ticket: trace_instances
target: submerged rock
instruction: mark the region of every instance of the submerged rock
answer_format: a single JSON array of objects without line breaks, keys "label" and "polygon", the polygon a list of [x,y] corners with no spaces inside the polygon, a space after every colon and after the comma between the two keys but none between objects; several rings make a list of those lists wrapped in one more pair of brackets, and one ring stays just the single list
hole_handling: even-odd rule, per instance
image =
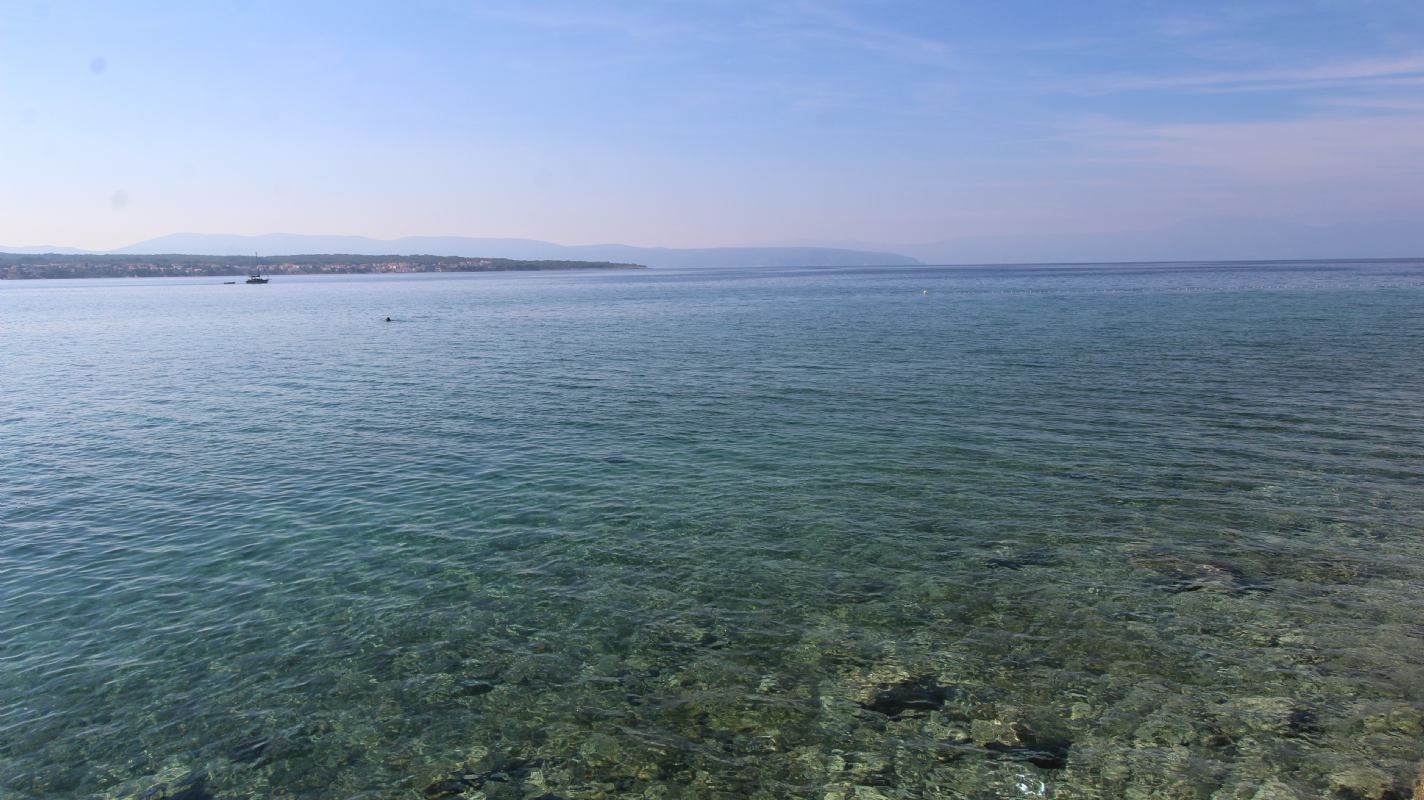
[{"label": "submerged rock", "polygon": [[271,742],[271,737],[259,737],[236,744],[228,750],[228,755],[231,760],[238,763],[244,763],[257,760],[263,753]]},{"label": "submerged rock", "polygon": [[617,739],[609,734],[601,733],[593,733],[579,746],[579,754],[590,764],[596,766],[605,766],[620,762],[623,757],[622,749]]},{"label": "submerged rock", "polygon": [[457,686],[458,694],[464,696],[472,696],[484,694],[493,691],[495,687],[495,683],[485,680],[466,679],[459,682]]},{"label": "submerged rock", "polygon": [[956,695],[954,687],[940,686],[932,676],[920,676],[911,678],[878,691],[869,702],[860,703],[862,708],[889,716],[893,718],[908,711],[932,711],[942,708],[946,700]]},{"label": "submerged rock", "polygon": [[1319,729],[1317,714],[1294,699],[1285,697],[1242,697],[1229,700],[1216,710],[1216,723],[1221,732],[1231,738],[1256,733],[1267,733],[1285,737],[1298,737],[1317,733]]},{"label": "submerged rock", "polygon": [[1210,800],[1307,800],[1302,794],[1276,778],[1267,778],[1263,781],[1258,777],[1242,777],[1237,780],[1224,785],[1211,794]]},{"label": "submerged rock", "polygon": [[1268,779],[1258,787],[1254,793],[1250,796],[1250,800],[1303,800],[1300,793],[1278,780],[1274,779]]},{"label": "submerged rock", "polygon": [[1019,570],[1025,567],[1052,566],[1056,563],[1050,552],[1043,550],[1032,550],[1001,555],[987,559],[985,563],[989,568]]},{"label": "submerged rock", "polygon": [[1363,705],[1358,717],[1358,723],[1368,732],[1415,738],[1424,733],[1424,710],[1409,704],[1387,704],[1371,703]]},{"label": "submerged rock", "polygon": [[1178,593],[1205,590],[1226,592],[1236,594],[1271,591],[1271,587],[1262,580],[1251,576],[1237,566],[1223,560],[1192,557],[1157,551],[1132,556],[1128,562],[1133,566],[1156,574],[1155,582],[1171,592]]},{"label": "submerged rock", "polygon": [[1062,769],[1066,764],[1072,742],[1071,736],[1063,722],[1049,712],[1012,707],[1000,709],[995,719],[977,719],[972,722],[970,731],[973,742],[999,758],[1027,762],[1044,769]]},{"label": "submerged rock", "polygon": [[1340,770],[1329,775],[1329,783],[1336,796],[1350,800],[1408,800],[1408,796],[1390,775],[1376,768],[1365,766],[1357,766]]},{"label": "submerged rock", "polygon": [[171,788],[162,784],[151,789],[139,796],[145,800],[216,800],[215,796],[207,790],[207,774],[193,773],[175,782]]},{"label": "submerged rock", "polygon": [[531,763],[509,751],[485,754],[477,766],[455,770],[445,777],[426,786],[422,793],[430,800],[453,800],[473,790],[484,790],[487,796],[491,796],[495,786],[508,785],[515,794],[519,794],[518,788],[529,774]]},{"label": "submerged rock", "polygon": [[460,796],[468,786],[464,781],[455,779],[445,779],[432,783],[423,790],[424,797],[434,800],[446,800]]}]

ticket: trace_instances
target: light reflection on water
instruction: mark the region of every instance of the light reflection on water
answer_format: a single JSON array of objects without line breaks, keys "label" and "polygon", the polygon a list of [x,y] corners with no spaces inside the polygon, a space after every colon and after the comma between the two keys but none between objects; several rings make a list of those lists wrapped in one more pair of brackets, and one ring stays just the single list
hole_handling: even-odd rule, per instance
[{"label": "light reflection on water", "polygon": [[1424,751],[1417,589],[1424,569],[1424,386],[1421,264],[1331,264],[720,271],[277,279],[265,288],[170,280],[5,282],[0,320],[0,787],[15,797],[162,797],[806,797],[1253,797],[1405,790]]}]

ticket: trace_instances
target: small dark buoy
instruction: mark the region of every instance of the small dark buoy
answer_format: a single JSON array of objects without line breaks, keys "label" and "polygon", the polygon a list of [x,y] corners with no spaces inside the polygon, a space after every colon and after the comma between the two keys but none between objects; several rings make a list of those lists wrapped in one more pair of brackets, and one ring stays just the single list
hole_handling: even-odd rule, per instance
[{"label": "small dark buoy", "polygon": [[393,321],[391,317],[387,316],[384,321],[387,322],[391,322]]}]

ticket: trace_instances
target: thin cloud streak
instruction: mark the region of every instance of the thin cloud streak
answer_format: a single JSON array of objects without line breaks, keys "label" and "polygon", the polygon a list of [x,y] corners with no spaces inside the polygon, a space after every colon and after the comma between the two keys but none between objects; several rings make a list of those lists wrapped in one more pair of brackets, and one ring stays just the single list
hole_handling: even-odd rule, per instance
[{"label": "thin cloud streak", "polygon": [[[1324,107],[1379,111],[1380,112],[1416,112],[1424,114],[1424,99],[1417,96],[1401,97],[1368,97],[1330,98],[1319,100],[1316,104]],[[1415,85],[1424,85],[1424,79],[1420,79]]]},{"label": "thin cloud streak", "polygon": [[645,13],[620,13],[608,6],[593,12],[582,6],[568,6],[551,9],[539,9],[526,4],[486,5],[472,8],[461,2],[449,6],[451,12],[470,18],[485,18],[537,28],[593,30],[616,35],[632,40],[649,41],[673,40],[697,34],[698,28],[686,23],[659,19]]},{"label": "thin cloud streak", "polygon": [[1346,185],[1390,185],[1407,190],[1424,170],[1424,112],[1409,115],[1329,116],[1270,122],[1143,125],[1111,120],[1088,120],[1065,130],[1064,139],[1079,149],[1085,162],[1144,167],[1206,169],[1224,173],[1224,179],[1284,186],[1322,187]]},{"label": "thin cloud streak", "polygon": [[882,55],[897,59],[910,58],[940,62],[953,54],[954,49],[946,42],[867,22],[862,18],[827,3],[801,2],[795,5],[799,17],[806,22],[819,23],[819,27],[842,41]]},{"label": "thin cloud streak", "polygon": [[1294,69],[1270,69],[1154,78],[1116,79],[1097,86],[1099,90],[1124,91],[1174,89],[1217,91],[1276,91],[1340,86],[1399,85],[1399,81],[1418,81],[1424,78],[1424,54],[1412,54],[1408,56],[1388,59],[1373,59]]}]

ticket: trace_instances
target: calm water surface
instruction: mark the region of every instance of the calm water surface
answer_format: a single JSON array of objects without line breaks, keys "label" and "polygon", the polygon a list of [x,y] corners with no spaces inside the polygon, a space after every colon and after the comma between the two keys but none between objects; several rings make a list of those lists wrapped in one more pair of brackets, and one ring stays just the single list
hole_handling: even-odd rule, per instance
[{"label": "calm water surface", "polygon": [[717,271],[278,278],[265,287],[170,279],[0,283],[0,796],[7,798],[817,798],[1288,798],[1405,796],[1424,753],[1424,263]]}]

